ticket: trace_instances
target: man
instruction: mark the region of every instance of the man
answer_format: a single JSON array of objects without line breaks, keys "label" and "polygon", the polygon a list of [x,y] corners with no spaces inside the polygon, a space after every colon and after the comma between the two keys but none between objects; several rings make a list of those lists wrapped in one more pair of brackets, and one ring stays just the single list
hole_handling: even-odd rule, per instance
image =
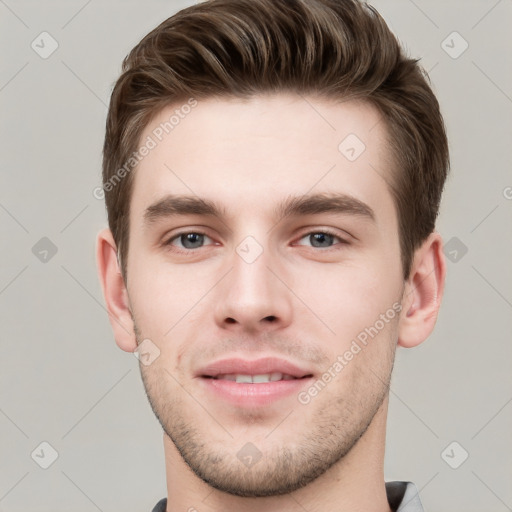
[{"label": "man", "polygon": [[97,255],[100,278],[116,342],[122,350],[139,353],[141,373],[149,402],[163,429],[168,493],[152,511],[394,511],[407,512],[423,510],[412,482],[384,482],[383,467],[389,384],[397,345],[412,348],[426,339],[434,328],[444,289],[445,263],[435,221],[448,168],[448,146],[438,103],[416,61],[403,56],[399,44],[375,9],[355,0],[213,0],[184,9],[149,33],[128,55],[112,95],[106,129],[103,176],[109,228],[99,233]]}]

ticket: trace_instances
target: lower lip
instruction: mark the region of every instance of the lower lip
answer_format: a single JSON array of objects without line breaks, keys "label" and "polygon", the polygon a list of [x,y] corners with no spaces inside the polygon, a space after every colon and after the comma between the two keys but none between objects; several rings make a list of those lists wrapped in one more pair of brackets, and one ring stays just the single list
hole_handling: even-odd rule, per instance
[{"label": "lower lip", "polygon": [[243,407],[253,407],[269,405],[278,400],[289,396],[293,394],[297,395],[301,389],[310,383],[311,378],[307,377],[299,379],[275,381],[266,383],[237,383],[234,381],[202,377],[200,378],[207,390],[215,396],[227,401],[236,406]]}]

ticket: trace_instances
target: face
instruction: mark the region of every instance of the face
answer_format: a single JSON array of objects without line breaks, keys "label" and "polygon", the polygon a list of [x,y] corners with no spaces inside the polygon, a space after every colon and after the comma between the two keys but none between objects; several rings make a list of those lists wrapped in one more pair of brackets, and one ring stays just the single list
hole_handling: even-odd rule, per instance
[{"label": "face", "polygon": [[359,102],[336,103],[291,95],[275,95],[243,100],[201,100],[160,142],[153,131],[170,119],[177,105],[164,109],[147,127],[140,141],[150,137],[158,142],[136,169],[130,212],[130,245],[127,263],[127,290],[139,344],[144,340],[161,354],[150,364],[140,366],[148,399],[164,430],[195,475],[216,488],[240,496],[268,496],[287,493],[304,486],[344,459],[367,429],[385,399],[393,363],[403,283],[396,212],[387,183],[392,177],[383,124],[373,107]]}]

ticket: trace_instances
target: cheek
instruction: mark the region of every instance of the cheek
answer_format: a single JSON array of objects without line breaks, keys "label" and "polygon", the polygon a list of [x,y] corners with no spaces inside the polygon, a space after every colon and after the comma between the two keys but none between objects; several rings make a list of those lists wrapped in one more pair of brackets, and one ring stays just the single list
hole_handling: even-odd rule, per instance
[{"label": "cheek", "polygon": [[151,273],[145,270],[129,274],[128,289],[137,324],[146,338],[162,339],[183,314],[182,310],[184,305],[182,293],[177,293],[181,286],[180,282],[173,282],[172,277],[161,273],[155,267],[147,265],[153,269]]},{"label": "cheek", "polygon": [[334,337],[339,340],[348,338],[349,342],[359,331],[374,324],[379,318],[381,314],[385,314],[393,305],[398,300],[400,288],[399,269],[394,272],[386,269],[377,261],[372,264],[366,261],[355,264],[318,266],[314,272],[304,270],[305,279],[299,278],[295,279],[297,295],[302,298],[309,309],[314,313],[335,333]]},{"label": "cheek", "polygon": [[136,318],[137,324],[146,337],[162,343],[163,347],[167,345],[177,346],[194,323],[198,325],[205,321],[204,314],[204,307],[208,300],[202,300],[218,279],[218,272],[205,268],[201,271],[192,265],[174,265],[163,263],[156,258],[142,255],[132,258],[132,265],[133,271],[128,280],[130,299]]}]

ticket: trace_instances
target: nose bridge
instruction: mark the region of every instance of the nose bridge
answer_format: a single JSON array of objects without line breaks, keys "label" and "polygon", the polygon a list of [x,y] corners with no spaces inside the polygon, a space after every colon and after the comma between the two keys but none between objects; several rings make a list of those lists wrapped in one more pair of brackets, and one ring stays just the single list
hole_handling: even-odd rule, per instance
[{"label": "nose bridge", "polygon": [[280,266],[277,260],[277,254],[270,249],[265,241],[260,242],[255,236],[249,235],[244,238],[236,247],[230,259],[231,270],[227,276],[222,289],[219,294],[216,309],[216,321],[224,327],[235,324],[242,328],[252,329],[267,328],[271,324],[275,326],[285,326],[291,319],[291,307],[290,298],[287,294],[287,289],[271,270]]},{"label": "nose bridge", "polygon": [[252,240],[247,240],[238,245],[232,259],[233,268],[231,278],[238,295],[238,300],[248,306],[252,303],[264,302],[265,296],[272,293],[271,289],[274,284],[269,282],[271,274],[268,268],[271,266],[269,249],[265,250],[251,237]]}]

